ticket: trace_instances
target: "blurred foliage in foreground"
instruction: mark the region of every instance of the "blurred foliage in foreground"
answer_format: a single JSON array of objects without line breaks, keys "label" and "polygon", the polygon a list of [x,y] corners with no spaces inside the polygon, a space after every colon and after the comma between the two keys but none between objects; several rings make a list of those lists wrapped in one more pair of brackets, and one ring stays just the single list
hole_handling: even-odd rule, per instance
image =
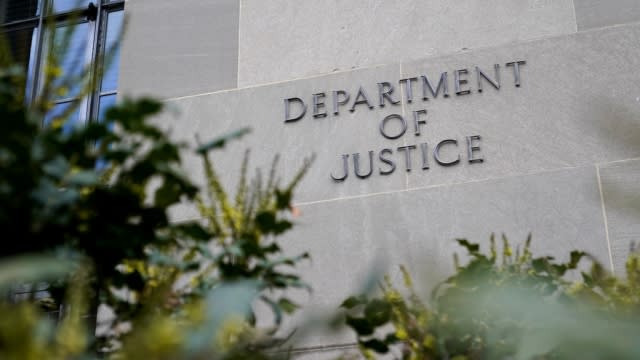
[{"label": "blurred foliage in foreground", "polygon": [[[514,252],[505,237],[500,255],[493,237],[488,255],[481,252],[479,245],[461,239],[457,242],[467,250],[469,262],[461,267],[456,256],[456,273],[434,289],[428,303],[416,294],[410,275],[402,268],[406,292],[401,291],[386,278],[381,287],[381,296],[353,296],[343,302],[346,324],[357,333],[361,354],[367,358],[375,358],[377,354],[391,354],[400,359],[447,359],[464,360],[489,359],[640,359],[640,343],[636,340],[640,334],[640,256],[633,254],[628,258],[626,278],[619,278],[608,274],[598,262],[581,252],[573,251],[567,264],[558,262],[551,257],[534,257],[530,250],[530,238],[522,251]],[[569,280],[572,272],[579,272],[579,265],[585,257],[591,262],[590,270],[581,273],[581,280]]]},{"label": "blurred foliage in foreground", "polygon": [[[104,118],[74,124],[69,118],[80,102],[73,103],[65,112],[52,117],[50,95],[62,91],[59,87],[79,79],[61,79],[54,53],[50,55],[41,97],[25,106],[23,69],[10,66],[0,68],[0,116],[4,121],[0,139],[0,225],[3,231],[0,255],[0,308],[0,359],[70,359],[95,357],[98,350],[119,359],[140,359],[261,358],[260,351],[280,344],[275,335],[285,315],[294,312],[298,306],[286,297],[287,288],[310,289],[295,272],[295,265],[309,255],[285,257],[276,238],[291,228],[291,194],[309,165],[304,166],[289,184],[282,186],[275,175],[275,164],[267,180],[258,175],[252,183],[248,181],[246,159],[234,200],[224,189],[214,169],[211,152],[247,132],[243,129],[200,145],[192,154],[201,158],[207,176],[204,194],[181,172],[182,155],[190,150],[183,144],[172,142],[164,131],[151,123],[150,118],[161,111],[163,104],[153,99],[125,100],[107,111]],[[204,221],[169,222],[168,210],[185,199],[197,204]],[[258,316],[253,306],[257,300],[266,303],[273,312],[272,326],[257,328]],[[45,299],[28,292],[16,299],[13,291],[27,283],[35,284],[48,283]],[[98,308],[108,309],[112,314],[108,323],[96,324]],[[95,82],[87,81],[83,93],[91,92]],[[91,69],[85,69],[81,78],[90,77]]]}]

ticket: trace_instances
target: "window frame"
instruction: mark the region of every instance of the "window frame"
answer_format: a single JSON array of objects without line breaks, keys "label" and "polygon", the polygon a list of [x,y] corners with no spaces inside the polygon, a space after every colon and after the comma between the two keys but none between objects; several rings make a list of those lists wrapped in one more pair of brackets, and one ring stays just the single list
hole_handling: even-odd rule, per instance
[{"label": "window frame", "polygon": [[[39,0],[39,13],[31,17],[0,24],[0,32],[5,33],[22,30],[33,29],[36,35],[35,44],[32,44],[34,57],[33,63],[28,65],[26,72],[27,81],[31,80],[25,95],[25,102],[29,104],[34,102],[41,91],[43,76],[43,66],[45,62],[47,49],[45,28],[45,24],[52,22],[56,28],[61,25],[71,26],[84,23],[89,23],[86,57],[88,63],[90,61],[94,63],[90,71],[90,80],[95,86],[90,95],[79,98],[71,96],[67,98],[51,99],[55,105],[76,101],[80,101],[78,119],[81,123],[85,123],[92,119],[98,119],[101,96],[117,95],[117,90],[102,91],[102,80],[99,76],[105,62],[107,29],[109,14],[120,11],[124,11],[125,0],[96,0],[97,5],[92,1],[85,6],[68,11],[51,14],[46,14],[47,5],[54,0]],[[68,23],[68,19],[74,19],[73,23]]]},{"label": "window frame", "polygon": [[[89,24],[85,54],[85,66],[91,61],[92,66],[89,70],[90,81],[95,85],[91,92],[83,96],[70,96],[63,98],[49,99],[54,104],[61,104],[79,101],[78,121],[85,123],[89,121],[99,121],[101,98],[118,94],[117,86],[114,90],[102,91],[102,84],[101,71],[104,67],[107,50],[107,38],[109,14],[122,11],[124,16],[125,0],[95,0],[83,7],[69,11],[52,14],[45,14],[46,5],[54,0],[38,0],[39,14],[27,18],[4,23],[0,23],[0,34],[23,30],[32,30],[32,41],[30,51],[33,57],[26,66],[25,73],[28,84],[25,88],[25,104],[33,104],[42,91],[43,71],[48,51],[47,34],[43,30],[50,21],[53,25],[53,31],[60,26],[72,26],[84,23]],[[45,283],[19,285],[10,292],[10,301],[17,301],[27,298],[45,297],[49,295],[48,291],[49,286]],[[60,319],[62,315],[62,306],[58,310],[49,312],[50,316]],[[43,125],[47,114],[43,114]]]}]

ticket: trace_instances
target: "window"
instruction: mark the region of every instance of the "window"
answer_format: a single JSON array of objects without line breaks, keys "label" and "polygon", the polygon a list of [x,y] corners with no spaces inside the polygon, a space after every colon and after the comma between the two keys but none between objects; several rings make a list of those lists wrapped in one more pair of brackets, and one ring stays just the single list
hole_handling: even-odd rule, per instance
[{"label": "window", "polygon": [[[72,123],[84,123],[90,119],[101,119],[105,109],[114,104],[117,92],[119,53],[117,42],[122,32],[124,0],[0,0],[0,30],[5,36],[13,60],[23,66],[26,72],[25,99],[27,103],[32,102],[42,90],[43,75],[49,52],[54,52],[58,58],[59,66],[65,76],[79,75],[88,64],[95,64],[90,75],[96,79],[101,72],[101,79],[90,96],[81,96],[81,83],[72,83],[64,93],[55,94],[53,99],[54,107],[45,117],[45,123],[54,116],[77,104],[77,109],[69,116]],[[66,46],[60,47],[61,39],[66,39]],[[47,35],[46,31],[54,31]]]},{"label": "window", "polygon": [[[78,106],[70,117],[71,123],[84,123],[91,119],[101,119],[105,109],[114,104],[116,99],[118,79],[119,49],[115,47],[122,31],[124,0],[0,0],[0,32],[3,36],[13,61],[22,65],[26,72],[25,95],[25,102],[30,103],[41,93],[44,71],[49,52],[56,52],[62,72],[66,75],[80,74],[91,63],[95,68],[91,70],[91,76],[97,77],[99,73],[98,68],[102,69],[101,79],[89,96],[81,96],[81,85],[75,83],[63,94],[55,94],[52,100],[55,104],[51,111],[45,115],[44,124],[55,115],[60,114],[74,105]],[[12,294],[12,300],[49,297],[48,284],[47,283],[17,285]],[[63,53],[58,43],[66,32],[70,35]],[[50,30],[54,34],[44,34]],[[52,317],[58,312],[54,311]]]}]

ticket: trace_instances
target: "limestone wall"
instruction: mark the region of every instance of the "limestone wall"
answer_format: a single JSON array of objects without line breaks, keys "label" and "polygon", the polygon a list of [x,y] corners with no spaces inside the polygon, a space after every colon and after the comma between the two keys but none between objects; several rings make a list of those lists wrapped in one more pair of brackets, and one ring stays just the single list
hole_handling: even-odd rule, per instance
[{"label": "limestone wall", "polygon": [[[193,0],[198,21],[189,22],[188,10],[174,25],[157,24],[167,37],[154,39],[147,36],[158,19],[169,19],[170,6],[147,10],[148,0],[136,0],[126,7],[133,14],[122,60],[123,92],[132,94],[153,93],[166,99],[169,110],[158,119],[178,139],[193,142],[195,133],[203,140],[248,125],[254,132],[214,157],[227,186],[234,186],[244,149],[251,148],[251,166],[268,167],[274,155],[281,154],[280,171],[285,179],[291,176],[311,153],[318,157],[295,197],[301,212],[294,230],[284,239],[288,252],[310,251],[314,260],[303,269],[315,290],[308,309],[335,308],[344,297],[359,286],[377,260],[389,265],[406,264],[414,273],[430,272],[429,282],[451,272],[455,238],[463,237],[486,244],[491,233],[505,233],[515,242],[523,241],[531,231],[535,253],[567,257],[570,249],[583,248],[617,271],[621,271],[631,242],[638,239],[640,151],[640,49],[640,9],[625,0],[608,1],[605,8],[593,0],[508,0],[489,8],[480,1],[463,1],[455,6],[443,1],[326,1],[245,0],[230,9],[239,13],[235,69],[231,55],[216,52],[234,41],[211,29],[222,24],[233,30],[233,16],[204,14],[210,5]],[[323,359],[336,353],[331,348],[354,340],[340,334],[318,334],[304,340],[303,345],[317,351],[303,352],[304,359]],[[308,108],[302,119],[286,122],[285,100],[294,98],[302,100]],[[447,72],[448,98],[441,87],[437,97],[424,88],[423,75],[435,89],[443,72]],[[192,206],[186,204],[173,210],[174,221],[198,218]],[[196,181],[202,180],[201,163],[189,156],[185,165]],[[343,155],[348,155],[349,176],[343,181],[332,180],[341,177]],[[234,67],[239,83],[218,78]],[[387,134],[401,134],[395,139],[386,138],[379,126],[388,115]],[[301,113],[299,100],[291,100],[291,118]],[[353,154],[358,154],[361,178],[354,173]],[[157,18],[135,22],[149,11],[157,11]],[[522,61],[517,85],[514,61]],[[479,76],[484,91],[479,92],[477,67],[487,76]],[[175,62],[153,62],[165,56],[175,57]],[[333,95],[341,91],[336,116]],[[203,59],[196,56],[204,45],[208,49]],[[373,151],[373,169],[368,166],[369,151]],[[476,148],[469,154],[468,136]],[[433,156],[439,143],[440,162]],[[418,134],[413,114],[419,113]],[[400,116],[406,121],[407,129],[402,131]],[[205,39],[223,39],[214,45]]]}]

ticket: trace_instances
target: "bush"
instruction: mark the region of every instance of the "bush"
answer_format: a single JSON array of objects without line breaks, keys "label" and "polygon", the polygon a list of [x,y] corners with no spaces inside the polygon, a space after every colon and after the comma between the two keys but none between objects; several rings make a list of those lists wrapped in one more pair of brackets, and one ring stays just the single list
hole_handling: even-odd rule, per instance
[{"label": "bush", "polygon": [[[627,261],[627,278],[617,278],[608,274],[598,262],[582,252],[572,252],[568,263],[558,263],[551,257],[532,257],[529,238],[522,251],[513,251],[505,237],[500,257],[493,236],[489,253],[481,253],[479,245],[463,240],[457,240],[465,249],[470,259],[466,265],[460,266],[456,258],[456,273],[435,288],[428,304],[415,293],[409,274],[402,268],[408,295],[404,295],[386,278],[381,287],[381,297],[362,295],[347,299],[342,305],[346,312],[346,323],[357,335],[361,353],[368,358],[394,351],[404,359],[585,359],[638,358],[640,347],[634,339],[640,330],[639,273],[639,257],[633,253]],[[568,273],[578,271],[579,263],[587,257],[591,264],[590,270],[581,274],[582,280],[568,280]]]},{"label": "bush", "polygon": [[[247,132],[243,129],[203,144],[194,152],[202,158],[207,178],[206,197],[181,171],[181,152],[189,150],[184,144],[174,143],[149,120],[161,110],[162,104],[154,99],[125,100],[107,111],[105,119],[76,127],[67,121],[68,111],[43,126],[44,115],[51,106],[46,96],[28,107],[24,105],[20,85],[23,81],[20,68],[0,69],[0,114],[7,125],[0,136],[0,223],[5,233],[0,258],[0,289],[8,293],[16,283],[49,281],[49,298],[20,303],[5,300],[0,306],[7,315],[0,325],[0,358],[67,359],[94,353],[97,348],[112,352],[120,358],[140,358],[142,354],[159,358],[190,358],[240,356],[260,357],[257,347],[268,347],[278,343],[272,336],[278,329],[283,315],[294,311],[298,306],[285,297],[267,296],[267,290],[309,287],[290,269],[309,255],[285,258],[275,238],[290,229],[291,195],[306,167],[286,186],[281,186],[273,172],[264,185],[258,177],[250,186],[246,179],[246,160],[235,202],[231,201],[217,178],[209,153]],[[198,221],[175,223],[169,222],[168,209],[184,200],[197,202],[206,223]],[[257,330],[251,305],[256,297],[270,305],[275,315],[274,327]],[[107,305],[116,315],[99,342],[94,338],[96,313],[99,305]],[[49,78],[43,94],[54,93],[55,78]],[[44,311],[60,309],[60,317],[54,321]]]}]

